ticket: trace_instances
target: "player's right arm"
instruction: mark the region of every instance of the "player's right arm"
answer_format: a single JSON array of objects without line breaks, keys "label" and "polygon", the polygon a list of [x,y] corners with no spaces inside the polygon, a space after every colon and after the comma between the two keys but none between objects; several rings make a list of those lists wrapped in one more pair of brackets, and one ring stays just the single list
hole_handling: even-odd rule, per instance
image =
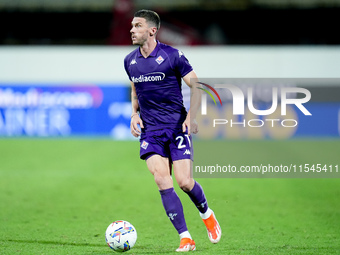
[{"label": "player's right arm", "polygon": [[140,136],[141,132],[141,131],[138,126],[138,123],[141,128],[144,128],[143,123],[138,113],[139,105],[135,87],[133,82],[131,82],[131,100],[132,110],[131,119],[130,128],[132,135],[136,137]]}]

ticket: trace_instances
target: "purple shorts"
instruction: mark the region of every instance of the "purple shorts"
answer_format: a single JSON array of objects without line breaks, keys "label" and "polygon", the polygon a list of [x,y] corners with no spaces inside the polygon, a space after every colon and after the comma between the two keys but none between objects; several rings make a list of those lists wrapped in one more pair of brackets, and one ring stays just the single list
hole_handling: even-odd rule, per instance
[{"label": "purple shorts", "polygon": [[191,136],[181,130],[175,129],[163,129],[161,130],[152,131],[141,134],[140,143],[140,158],[144,160],[148,159],[151,155],[157,154],[163,157],[169,158],[170,162],[183,159],[193,159],[193,154],[192,141]]}]

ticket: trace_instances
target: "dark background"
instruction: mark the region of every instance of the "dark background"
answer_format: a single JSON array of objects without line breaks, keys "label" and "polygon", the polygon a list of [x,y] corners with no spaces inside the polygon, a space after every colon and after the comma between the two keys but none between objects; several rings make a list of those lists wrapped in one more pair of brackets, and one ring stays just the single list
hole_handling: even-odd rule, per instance
[{"label": "dark background", "polygon": [[[190,5],[178,4],[167,1],[158,1],[157,5],[152,1],[122,0],[110,1],[100,6],[81,5],[81,1],[75,1],[69,0],[69,4],[54,6],[47,1],[32,1],[32,5],[26,4],[22,6],[18,0],[16,5],[7,0],[0,0],[0,44],[5,45],[130,45],[129,29],[133,14],[136,10],[144,8],[156,10],[160,15],[162,22],[161,29],[169,29],[174,32],[171,37],[162,35],[164,41],[171,44],[204,45],[338,45],[340,41],[339,33],[340,7],[340,1],[318,1],[301,1],[310,4],[299,5],[293,1],[281,0],[279,7],[276,1],[263,1],[265,5],[258,1],[190,1]],[[178,43],[177,39],[184,39]],[[83,2],[88,4],[89,0]]]}]

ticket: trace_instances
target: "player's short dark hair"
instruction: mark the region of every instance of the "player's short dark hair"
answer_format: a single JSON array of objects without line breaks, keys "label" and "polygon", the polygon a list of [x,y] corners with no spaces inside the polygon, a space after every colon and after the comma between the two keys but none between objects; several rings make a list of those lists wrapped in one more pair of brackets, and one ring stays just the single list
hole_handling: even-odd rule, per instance
[{"label": "player's short dark hair", "polygon": [[143,18],[149,23],[152,23],[157,29],[157,31],[160,27],[160,19],[159,15],[155,12],[151,10],[147,10],[143,9],[138,11],[134,14],[134,17],[138,17]]}]

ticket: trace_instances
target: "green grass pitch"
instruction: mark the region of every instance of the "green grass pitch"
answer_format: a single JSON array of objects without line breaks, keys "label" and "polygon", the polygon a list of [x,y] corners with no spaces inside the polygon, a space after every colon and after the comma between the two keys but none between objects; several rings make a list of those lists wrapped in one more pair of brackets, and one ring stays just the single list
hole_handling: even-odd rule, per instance
[{"label": "green grass pitch", "polygon": [[[136,245],[126,254],[173,254],[179,243],[179,237],[165,214],[156,185],[144,162],[138,159],[139,145],[137,141],[124,142],[101,139],[0,139],[0,254],[110,254],[115,253],[106,245],[104,234],[107,226],[113,221],[123,219],[131,222],[137,229],[138,237]],[[217,244],[211,244],[207,237],[205,228],[196,209],[188,197],[175,186],[183,203],[188,228],[197,245],[196,254],[340,254],[340,179],[274,178],[199,178],[207,196],[209,205],[216,213],[223,231],[222,240]],[[340,140],[293,140],[289,141],[227,141],[232,149],[227,154],[234,164],[267,162],[269,157],[273,162],[284,164],[294,157],[305,163],[315,163],[319,161],[330,164],[340,164]]]}]

